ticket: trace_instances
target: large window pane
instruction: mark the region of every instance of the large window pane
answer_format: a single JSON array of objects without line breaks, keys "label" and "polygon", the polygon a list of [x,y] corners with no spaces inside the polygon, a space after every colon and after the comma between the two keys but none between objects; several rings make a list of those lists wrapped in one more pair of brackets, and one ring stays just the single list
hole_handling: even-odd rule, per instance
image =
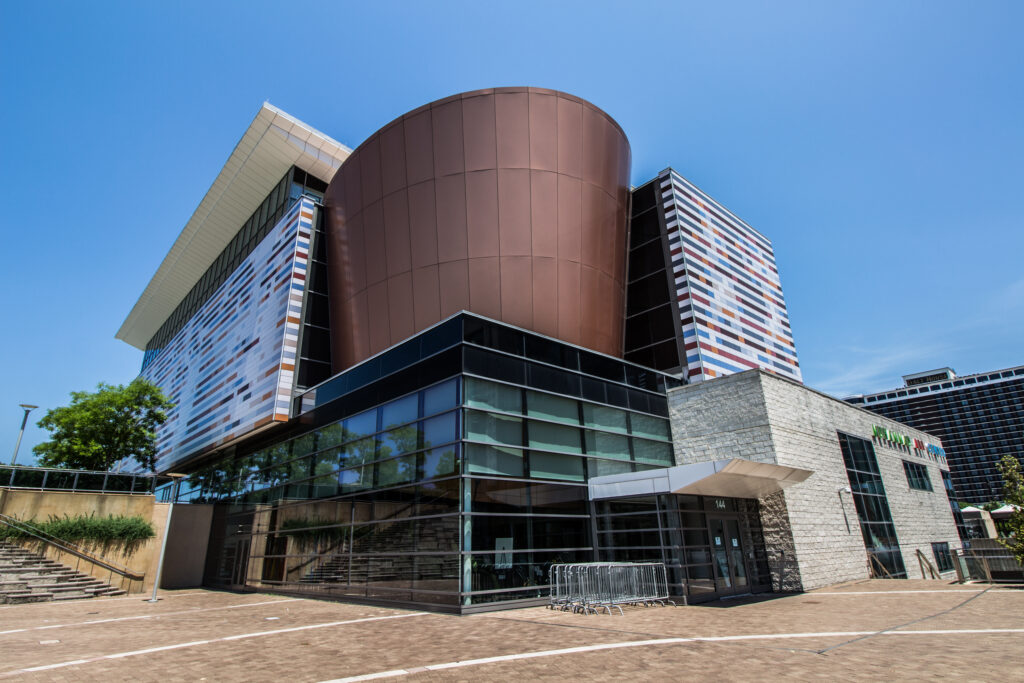
[{"label": "large window pane", "polygon": [[524,476],[524,463],[522,451],[518,449],[487,446],[476,444],[466,444],[467,471],[472,473],[514,476]]},{"label": "large window pane", "polygon": [[536,417],[573,424],[579,424],[579,413],[577,401],[571,399],[533,391],[527,391],[527,414],[532,417]]},{"label": "large window pane", "polygon": [[584,458],[576,456],[551,454],[538,452],[530,452],[530,475],[537,478],[556,479],[566,481],[584,481]]},{"label": "large window pane", "polygon": [[344,451],[341,458],[341,466],[347,466],[371,461],[376,458],[376,440],[373,436],[353,442],[344,447]]},{"label": "large window pane", "polygon": [[367,436],[377,431],[377,422],[376,409],[372,409],[358,414],[345,420],[345,428],[348,433],[348,438],[358,438],[362,436]]},{"label": "large window pane", "polygon": [[423,479],[429,479],[455,473],[457,470],[457,445],[453,444],[447,447],[434,449],[424,453],[424,464]]},{"label": "large window pane", "polygon": [[674,460],[671,445],[667,443],[650,441],[643,439],[633,439],[634,458],[639,462],[667,465],[674,465]]},{"label": "large window pane", "polygon": [[381,433],[377,458],[384,458],[414,451],[419,448],[419,432],[416,422]]},{"label": "large window pane", "polygon": [[413,455],[396,458],[378,463],[378,481],[377,486],[382,487],[391,486],[414,481],[417,475],[416,468],[417,456]]},{"label": "large window pane", "polygon": [[522,445],[522,419],[472,411],[466,411],[465,416],[467,439],[499,444],[514,445]]},{"label": "large window pane", "polygon": [[619,409],[583,402],[583,416],[585,426],[608,430],[623,433],[627,433],[627,413]]},{"label": "large window pane", "polygon": [[585,430],[585,441],[587,454],[624,460],[629,460],[630,456],[627,437],[615,434]]},{"label": "large window pane", "polygon": [[529,445],[533,448],[537,448],[572,453],[581,453],[580,434],[580,429],[534,421],[530,421],[528,426],[529,434]]},{"label": "large window pane", "polygon": [[587,462],[589,476],[593,477],[625,473],[633,471],[630,462],[625,462],[597,459],[588,459]]},{"label": "large window pane", "polygon": [[428,448],[435,445],[440,445],[457,440],[456,419],[456,413],[452,412],[422,421],[424,438],[423,447]]},{"label": "large window pane", "polygon": [[517,388],[470,378],[466,382],[466,405],[473,407],[486,408],[507,412],[522,413],[521,390]]},{"label": "large window pane", "polygon": [[647,436],[656,438],[669,439],[670,437],[668,421],[663,419],[657,418],[635,413],[630,414],[631,427],[631,433],[635,435]]},{"label": "large window pane", "polygon": [[342,494],[343,493],[360,490],[368,489],[372,487],[372,479],[373,465],[359,467],[354,469],[341,471],[338,476],[338,480]]},{"label": "large window pane", "polygon": [[324,427],[320,431],[318,448],[322,450],[334,446],[339,445],[350,438],[347,434],[342,423],[338,422]]},{"label": "large window pane", "polygon": [[428,416],[441,412],[450,408],[454,408],[457,404],[457,379],[453,379],[447,381],[423,391],[423,415]]},{"label": "large window pane", "polygon": [[413,394],[383,405],[381,408],[382,414],[381,424],[384,429],[394,426],[407,423],[416,420],[418,416],[418,394]]}]

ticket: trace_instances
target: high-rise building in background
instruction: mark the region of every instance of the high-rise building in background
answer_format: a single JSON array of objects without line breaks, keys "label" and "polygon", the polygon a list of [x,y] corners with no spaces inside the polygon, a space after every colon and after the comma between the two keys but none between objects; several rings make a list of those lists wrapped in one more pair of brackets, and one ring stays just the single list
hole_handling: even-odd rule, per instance
[{"label": "high-rise building in background", "polygon": [[994,371],[959,376],[949,367],[903,376],[903,388],[846,398],[847,402],[941,437],[947,456],[955,492],[960,500],[978,503],[1002,499],[1004,483],[996,465],[1004,455],[1013,455],[1024,467],[1024,365]]},{"label": "high-rise building in background", "polygon": [[658,177],[633,191],[625,352],[626,359],[667,371],[682,372],[689,383],[757,368],[800,382],[802,378],[771,241],[670,168],[660,173]]}]

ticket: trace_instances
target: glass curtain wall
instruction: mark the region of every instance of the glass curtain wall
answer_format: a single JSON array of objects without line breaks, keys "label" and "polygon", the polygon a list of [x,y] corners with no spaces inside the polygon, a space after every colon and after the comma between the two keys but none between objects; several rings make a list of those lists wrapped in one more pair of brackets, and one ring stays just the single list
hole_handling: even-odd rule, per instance
[{"label": "glass curtain wall", "polygon": [[906,571],[873,447],[871,441],[840,433],[839,439],[866,548],[872,560],[872,572],[893,578],[907,578]]},{"label": "glass curtain wall", "polygon": [[759,592],[772,589],[757,500],[667,494],[655,496],[600,501],[595,504],[598,559],[604,561],[665,562],[668,572],[669,590],[672,595],[685,595],[690,602],[733,594]]}]

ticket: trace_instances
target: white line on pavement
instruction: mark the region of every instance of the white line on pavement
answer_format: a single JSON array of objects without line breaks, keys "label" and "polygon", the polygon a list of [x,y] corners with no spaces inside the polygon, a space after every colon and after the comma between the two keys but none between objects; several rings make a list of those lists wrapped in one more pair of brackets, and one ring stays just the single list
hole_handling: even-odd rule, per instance
[{"label": "white line on pavement", "polygon": [[92,625],[134,620],[152,619],[160,617],[185,615],[204,612],[242,608],[247,607],[295,602],[302,599],[294,598],[241,604],[209,608],[201,608],[171,612],[158,612],[149,614],[91,620],[83,622],[64,624],[40,626],[0,631],[0,636],[5,635],[32,631],[49,630],[68,627]]},{"label": "white line on pavement", "polygon": [[509,661],[613,649],[700,642],[836,637],[852,637],[868,635],[920,635],[1024,633],[1024,629],[962,629],[956,630],[888,631],[881,632],[866,631],[772,634],[762,634],[677,638],[672,638],[638,641],[628,641],[543,651],[538,651],[443,663],[408,669],[398,669],[336,679],[322,683],[350,683],[402,676],[425,671],[435,671]]},{"label": "white line on pavement", "polygon": [[35,667],[26,668],[0,673],[0,677],[8,677],[42,671],[46,671],[104,660],[118,659],[164,651],[179,649],[221,642],[232,641],[271,635],[368,622],[428,615],[425,611],[405,614],[390,615],[316,624],[236,635],[225,637],[194,641],[119,653],[91,657]]},{"label": "white line on pavement", "polygon": [[[69,603],[65,601],[59,602],[42,602],[0,606],[0,609],[9,609],[26,608],[35,609],[45,607],[62,606],[66,607]],[[138,601],[148,600],[145,595],[140,593],[133,597],[115,598],[95,598],[88,604],[104,604],[109,602],[133,600]],[[160,593],[160,599],[171,597],[176,597],[209,594],[205,591],[195,591],[184,593]],[[78,602],[74,604],[82,604]]]},{"label": "white line on pavement", "polygon": [[[964,589],[930,590],[903,590],[881,591],[813,591],[801,594],[797,596],[842,595],[876,595],[899,594],[934,593],[961,594],[960,593],[984,593],[987,589]],[[1024,595],[1024,590],[1004,589],[989,589],[987,592],[992,593],[1018,593]]]}]

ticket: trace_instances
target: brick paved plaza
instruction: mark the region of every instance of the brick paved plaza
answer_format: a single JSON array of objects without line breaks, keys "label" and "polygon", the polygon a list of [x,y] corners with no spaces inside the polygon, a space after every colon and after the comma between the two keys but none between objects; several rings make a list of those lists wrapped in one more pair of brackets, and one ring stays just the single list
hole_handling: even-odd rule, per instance
[{"label": "brick paved plaza", "polygon": [[200,590],[168,591],[155,606],[136,597],[0,607],[0,679],[71,681],[321,681],[360,677],[432,681],[578,677],[594,680],[662,680],[699,677],[734,680],[962,678],[966,680],[1024,680],[1024,589],[1006,586],[952,585],[936,581],[875,581],[847,584],[798,595],[768,599],[727,601],[694,607],[628,608],[624,616],[585,616],[533,608],[463,617],[260,594],[238,594]]}]

